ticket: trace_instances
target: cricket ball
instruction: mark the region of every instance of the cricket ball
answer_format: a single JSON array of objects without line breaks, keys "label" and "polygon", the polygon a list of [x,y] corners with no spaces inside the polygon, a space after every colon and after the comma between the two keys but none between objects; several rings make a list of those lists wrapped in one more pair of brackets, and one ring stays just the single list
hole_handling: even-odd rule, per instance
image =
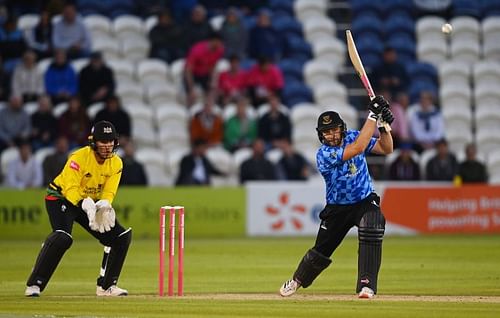
[{"label": "cricket ball", "polygon": [[441,29],[444,34],[448,34],[452,32],[453,28],[451,24],[447,23],[446,23],[444,24],[443,24]]}]

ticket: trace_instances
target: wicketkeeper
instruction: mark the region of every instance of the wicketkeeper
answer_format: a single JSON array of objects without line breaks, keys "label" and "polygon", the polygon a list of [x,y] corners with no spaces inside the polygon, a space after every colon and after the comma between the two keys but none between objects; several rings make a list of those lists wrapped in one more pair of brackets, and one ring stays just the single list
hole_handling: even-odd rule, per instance
[{"label": "wicketkeeper", "polygon": [[[316,130],[322,144],[317,153],[317,168],[324,178],[326,185],[326,205],[320,214],[321,222],[314,246],[306,252],[292,278],[284,283],[280,289],[280,295],[289,296],[295,293],[300,286],[307,288],[322,271],[329,266],[332,261],[330,257],[353,226],[357,226],[359,243],[358,254],[358,274],[356,291],[359,298],[373,298],[377,291],[377,281],[379,269],[381,264],[382,244],[385,228],[385,219],[380,209],[380,198],[374,191],[365,156],[369,153],[388,154],[393,151],[393,141],[390,133],[383,128],[383,122],[391,124],[394,119],[387,102],[382,96],[378,96],[369,103],[369,115],[361,131],[353,130],[347,130],[346,125],[338,113],[331,111],[324,112],[319,116]],[[380,138],[372,137],[378,126],[380,131]]]},{"label": "wicketkeeper", "polygon": [[125,229],[116,219],[112,203],[117,191],[122,171],[122,160],[115,153],[118,143],[118,136],[112,123],[105,121],[100,121],[92,128],[88,146],[79,149],[70,155],[62,171],[49,185],[45,199],[46,206],[52,229],[42,247],[27,283],[25,296],[39,296],[46,286],[65,252],[69,249],[73,242],[72,231],[74,221],[79,224],[102,244],[111,248],[108,256],[104,274],[98,281],[96,292],[97,296],[124,296],[128,294],[127,290],[118,287],[117,282],[121,272],[132,237],[131,228]]}]

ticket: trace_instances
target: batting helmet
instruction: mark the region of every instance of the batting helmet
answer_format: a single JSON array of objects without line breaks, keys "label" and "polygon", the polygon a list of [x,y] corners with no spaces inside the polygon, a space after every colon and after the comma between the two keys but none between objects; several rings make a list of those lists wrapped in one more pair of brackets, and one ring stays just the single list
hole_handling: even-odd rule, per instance
[{"label": "batting helmet", "polygon": [[113,151],[115,151],[119,144],[118,135],[114,126],[111,122],[107,121],[98,121],[92,128],[90,136],[88,137],[89,145],[92,149],[96,150],[96,141],[114,141]]},{"label": "batting helmet", "polygon": [[318,137],[321,143],[324,143],[324,140],[322,132],[329,129],[340,127],[342,136],[343,138],[347,129],[346,124],[342,119],[338,113],[333,111],[326,111],[321,114],[318,119],[316,130],[318,134]]}]

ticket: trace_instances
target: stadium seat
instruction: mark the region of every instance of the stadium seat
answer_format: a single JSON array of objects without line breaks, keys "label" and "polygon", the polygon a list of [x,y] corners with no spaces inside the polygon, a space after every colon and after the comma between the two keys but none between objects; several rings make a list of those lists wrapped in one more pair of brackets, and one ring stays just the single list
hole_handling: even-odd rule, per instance
[{"label": "stadium seat", "polygon": [[417,42],[419,43],[423,41],[430,42],[435,41],[441,43],[446,43],[446,39],[445,34],[441,31],[442,25],[446,23],[446,20],[441,17],[435,16],[425,16],[418,19],[416,23],[416,34]]},{"label": "stadium seat", "polygon": [[446,129],[446,139],[448,143],[449,150],[454,153],[458,153],[463,150],[465,146],[473,141],[473,136],[470,127],[464,127],[459,125],[455,126],[454,125],[448,126],[447,124]]},{"label": "stadium seat", "polygon": [[37,14],[24,14],[19,17],[17,21],[17,28],[24,32],[33,28],[37,25],[41,17]]},{"label": "stadium seat", "polygon": [[36,161],[41,165],[42,165],[46,157],[52,154],[56,151],[55,147],[49,146],[48,147],[44,147],[37,150],[35,151],[33,155]]},{"label": "stadium seat", "polygon": [[475,111],[475,126],[477,131],[482,130],[498,130],[500,126],[500,113],[497,108],[498,107],[477,107]]},{"label": "stadium seat", "polygon": [[311,128],[313,132],[317,124],[317,120],[321,112],[321,108],[314,104],[306,103],[296,105],[291,111],[290,118],[293,127],[303,126]]},{"label": "stadium seat", "polygon": [[43,74],[41,75],[45,74],[48,68],[53,61],[52,62],[52,58],[44,58],[37,62],[37,69],[38,73]]},{"label": "stadium seat", "polygon": [[471,16],[477,19],[481,18],[481,12],[479,2],[481,1],[459,0],[453,0],[452,9],[452,15],[455,16]]},{"label": "stadium seat", "polygon": [[225,16],[223,15],[218,15],[211,17],[209,20],[209,22],[213,30],[218,31],[220,30],[225,20]]},{"label": "stadium seat", "polygon": [[183,73],[184,71],[185,59],[183,58],[173,61],[170,65],[170,69],[172,78],[176,84],[177,82],[178,86],[183,80]]},{"label": "stadium seat", "polygon": [[316,59],[313,59],[307,62],[306,62],[303,68],[303,74],[305,81],[310,87],[314,87],[321,83],[328,82],[336,80],[337,69],[333,64],[328,62],[328,61]]},{"label": "stadium seat", "polygon": [[239,172],[242,163],[253,156],[253,150],[250,148],[240,148],[233,153],[233,160],[235,169]]},{"label": "stadium seat", "polygon": [[455,60],[470,64],[474,63],[480,59],[480,47],[479,42],[469,41],[464,41],[452,41],[450,47],[451,59]]},{"label": "stadium seat", "polygon": [[[395,149],[394,149],[392,153],[388,154],[385,158],[384,167],[386,177],[387,176],[389,175],[389,171],[392,164],[400,155],[401,153],[401,149],[397,148]],[[415,162],[419,164],[420,159],[420,155],[415,151],[414,150],[410,150],[410,155]]]},{"label": "stadium seat", "polygon": [[156,83],[150,83],[144,86],[146,93],[146,98],[149,103],[150,104],[155,107],[159,107],[163,105],[167,105],[169,104],[176,103],[177,99],[177,92],[176,88],[169,83],[163,82],[165,83],[158,82]]},{"label": "stadium seat", "polygon": [[294,16],[294,12],[293,1],[287,0],[270,0],[268,4],[269,7],[273,13],[273,15],[279,15],[284,16],[282,15]]},{"label": "stadium seat", "polygon": [[89,64],[89,58],[79,58],[74,60],[73,61],[72,59],[71,64],[76,73],[78,74],[83,68]]},{"label": "stadium seat", "polygon": [[131,15],[121,15],[113,20],[112,24],[112,28],[115,36],[122,40],[130,37],[134,38],[141,37],[145,37],[143,26],[143,22],[139,17]]},{"label": "stadium seat", "polygon": [[306,39],[311,43],[313,43],[322,39],[327,38],[336,37],[336,26],[335,22],[331,19],[325,16],[326,17],[320,17],[308,19],[303,22],[303,27]]},{"label": "stadium seat", "polygon": [[373,15],[360,15],[352,22],[351,26],[351,30],[353,35],[355,39],[361,36],[366,33],[371,35],[372,34],[378,34],[379,38],[384,38],[384,26],[381,19],[377,16]]},{"label": "stadium seat", "polygon": [[500,17],[498,16],[491,16],[489,17],[484,19],[481,24],[481,31],[483,39],[483,44],[485,44],[489,42],[500,42]]},{"label": "stadium seat", "polygon": [[303,22],[312,17],[325,16],[327,11],[327,0],[296,0],[293,4],[295,15],[299,20]]},{"label": "stadium seat", "polygon": [[495,184],[500,184],[500,149],[498,149],[491,152],[490,153],[487,158],[486,165],[487,163],[487,168],[489,175],[489,179],[490,183]]},{"label": "stadium seat", "polygon": [[359,123],[358,112],[355,107],[346,103],[342,104],[341,102],[337,104],[320,104],[321,111],[334,111],[339,113],[341,117],[345,122],[348,129],[356,129],[359,127]]},{"label": "stadium seat", "polygon": [[292,136],[293,144],[296,149],[310,149],[318,146],[319,142],[317,133],[314,128],[302,125],[292,127]]},{"label": "stadium seat", "polygon": [[171,148],[166,151],[166,161],[167,171],[172,178],[174,183],[177,178],[179,173],[181,160],[182,160],[184,156],[188,154],[190,152],[190,148],[184,148],[186,147],[182,148]]},{"label": "stadium seat", "polygon": [[107,17],[103,15],[99,14],[92,14],[84,17],[83,21],[86,26],[92,35],[92,38],[101,37],[109,37],[113,36],[112,25],[111,20]]},{"label": "stadium seat", "polygon": [[447,60],[449,55],[448,46],[444,40],[440,40],[436,39],[431,39],[419,40],[416,47],[416,52],[418,60],[430,63],[437,67]]},{"label": "stadium seat", "polygon": [[350,2],[351,10],[354,20],[356,20],[359,16],[363,15],[367,14],[366,13],[375,15],[378,17],[382,17],[383,13],[383,7],[382,2],[367,0],[351,0]]},{"label": "stadium seat", "polygon": [[29,103],[24,103],[24,106],[23,104],[22,108],[28,115],[31,115],[37,111],[39,107],[38,104],[38,102],[27,102]]},{"label": "stadium seat", "polygon": [[313,44],[313,49],[315,58],[319,59],[326,60],[336,65],[340,66],[345,63],[346,51],[346,45],[338,39],[333,37],[329,40],[324,40],[314,43]]},{"label": "stadium seat", "polygon": [[423,151],[420,155],[420,159],[419,163],[421,179],[424,180],[426,180],[426,168],[427,164],[431,158],[435,156],[437,152],[436,149],[432,148],[431,149],[427,149]]},{"label": "stadium seat", "polygon": [[170,77],[168,64],[163,61],[159,59],[146,59],[138,61],[136,69],[136,76],[139,81],[144,84],[155,83],[166,83],[170,81]]},{"label": "stadium seat", "polygon": [[146,172],[149,186],[167,186],[173,184],[172,179],[167,176],[166,169],[166,165],[165,156],[162,151],[154,148],[141,148],[136,150],[135,156],[136,160],[142,164]]},{"label": "stadium seat", "polygon": [[285,57],[297,60],[299,60],[303,63],[308,60],[312,58],[312,52],[311,45],[301,37],[294,35],[288,35],[286,38],[286,45],[287,49],[285,51]]},{"label": "stadium seat", "polygon": [[415,23],[411,15],[395,15],[391,14],[384,22],[384,33],[389,39],[396,34],[404,33],[412,39],[414,39],[415,33]]},{"label": "stadium seat", "polygon": [[440,103],[442,108],[449,107],[470,108],[471,102],[472,90],[468,84],[450,83],[443,83],[439,92]]},{"label": "stadium seat", "polygon": [[105,60],[120,59],[122,58],[122,55],[119,42],[116,38],[112,37],[97,37],[92,39],[92,51],[98,51],[102,52]]},{"label": "stadium seat", "polygon": [[135,82],[135,67],[132,62],[125,59],[111,59],[107,61],[107,64],[113,71],[115,79],[118,84],[119,85],[125,82],[130,83]]},{"label": "stadium seat", "polygon": [[438,85],[432,82],[425,80],[419,80],[417,81],[411,81],[409,89],[409,93],[410,99],[413,102],[417,102],[420,97],[421,92],[426,91],[427,91],[431,92],[434,96],[438,96]]},{"label": "stadium seat", "polygon": [[305,102],[313,102],[313,95],[311,89],[307,86],[301,81],[292,81],[286,83],[284,88],[282,91],[282,99],[285,105],[292,107],[297,104]]},{"label": "stadium seat", "polygon": [[125,81],[117,82],[117,86],[115,92],[121,99],[124,105],[129,104],[143,104],[143,90],[141,86],[136,83]]},{"label": "stadium seat", "polygon": [[343,105],[347,104],[347,90],[345,86],[339,82],[335,81],[331,81],[329,82],[325,82],[313,87],[313,92],[316,103],[323,105],[335,106],[341,104],[339,105]]},{"label": "stadium seat", "polygon": [[472,70],[474,82],[476,86],[486,85],[488,83],[500,83],[500,62],[492,60],[484,60],[478,62],[474,64]]},{"label": "stadium seat", "polygon": [[467,41],[480,42],[480,24],[477,19],[469,16],[456,16],[450,20],[450,23],[453,27],[453,31],[449,34],[451,34],[451,42],[458,41]]},{"label": "stadium seat", "polygon": [[466,65],[457,61],[446,61],[448,62],[443,62],[439,64],[439,69],[438,69],[440,85],[450,84],[453,85],[470,85],[471,77],[471,68]]},{"label": "stadium seat", "polygon": [[476,108],[489,107],[498,107],[500,104],[500,91],[498,87],[498,83],[494,82],[493,83],[489,82],[484,83],[482,82],[475,86],[474,93],[474,99]]},{"label": "stadium seat", "polygon": [[287,36],[293,36],[302,37],[303,35],[302,28],[302,24],[295,19],[291,16],[281,16],[272,19],[272,25],[277,32],[282,36],[286,37]]},{"label": "stadium seat", "polygon": [[438,77],[436,68],[431,64],[423,62],[416,62],[412,63],[406,65],[406,69],[409,77],[413,81],[428,81],[438,85]]},{"label": "stadium seat", "polygon": [[500,137],[499,130],[492,130],[490,129],[484,130],[481,129],[476,132],[476,138],[478,150],[483,153],[487,156],[494,151],[500,149]]},{"label": "stadium seat", "polygon": [[132,137],[135,142],[139,148],[150,147],[157,147],[158,145],[157,134],[154,128],[153,112],[151,108],[138,103],[136,104],[124,104],[124,109],[128,112],[131,119],[132,125]]},{"label": "stadium seat", "polygon": [[52,112],[55,117],[58,118],[65,112],[68,110],[68,103],[65,102],[55,105]]},{"label": "stadium seat", "polygon": [[303,79],[303,75],[302,68],[303,70],[303,65],[301,60],[287,59],[282,59],[278,62],[278,66],[281,70],[285,77],[293,78],[298,81],[302,81]]},{"label": "stadium seat", "polygon": [[[223,109],[222,112],[222,116],[224,120],[225,121],[229,120],[232,117],[237,114],[237,106],[234,104],[226,104]],[[248,117],[252,119],[256,119],[257,117],[257,112],[254,108],[250,106],[246,108],[246,113]]]},{"label": "stadium seat", "polygon": [[3,150],[0,154],[0,171],[2,178],[0,178],[1,180],[5,180],[6,172],[8,170],[8,166],[11,161],[17,159],[19,156],[19,152],[17,148],[15,147],[10,147]]},{"label": "stadium seat", "polygon": [[143,29],[145,34],[147,35],[150,31],[158,22],[158,17],[155,15],[154,15],[146,18],[143,22]]},{"label": "stadium seat", "polygon": [[214,166],[215,168],[229,176],[235,172],[234,162],[231,153],[230,153],[222,147],[218,146],[219,147],[211,147],[206,151],[206,156],[209,160]]},{"label": "stadium seat", "polygon": [[416,47],[414,39],[406,33],[397,33],[389,37],[387,41],[387,45],[391,47],[397,51],[399,61],[404,64],[409,63],[415,61],[415,57]]},{"label": "stadium seat", "polygon": [[131,61],[136,62],[147,58],[150,48],[150,42],[144,37],[137,37],[132,36],[121,39],[121,45],[121,50],[122,56]]}]

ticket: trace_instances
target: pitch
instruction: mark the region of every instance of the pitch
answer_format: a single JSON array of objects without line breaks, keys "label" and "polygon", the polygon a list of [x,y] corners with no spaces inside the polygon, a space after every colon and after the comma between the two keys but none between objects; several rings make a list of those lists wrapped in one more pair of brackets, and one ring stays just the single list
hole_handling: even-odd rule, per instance
[{"label": "pitch", "polygon": [[0,264],[0,317],[135,317],[333,317],[358,317],[369,311],[372,317],[500,317],[500,274],[498,270],[500,255],[500,235],[483,236],[455,236],[387,237],[384,243],[384,255],[380,277],[379,295],[373,300],[358,300],[354,293],[356,274],[356,239],[348,238],[334,255],[332,265],[307,289],[302,289],[289,299],[278,296],[278,287],[293,271],[302,252],[312,244],[312,238],[260,239],[186,239],[185,262],[185,297],[157,297],[158,269],[158,240],[133,240],[119,285],[129,290],[131,296],[124,298],[96,298],[94,294],[102,248],[94,241],[77,240],[67,254],[41,298],[25,298],[23,294],[25,281],[41,241],[0,241],[2,256]]}]

